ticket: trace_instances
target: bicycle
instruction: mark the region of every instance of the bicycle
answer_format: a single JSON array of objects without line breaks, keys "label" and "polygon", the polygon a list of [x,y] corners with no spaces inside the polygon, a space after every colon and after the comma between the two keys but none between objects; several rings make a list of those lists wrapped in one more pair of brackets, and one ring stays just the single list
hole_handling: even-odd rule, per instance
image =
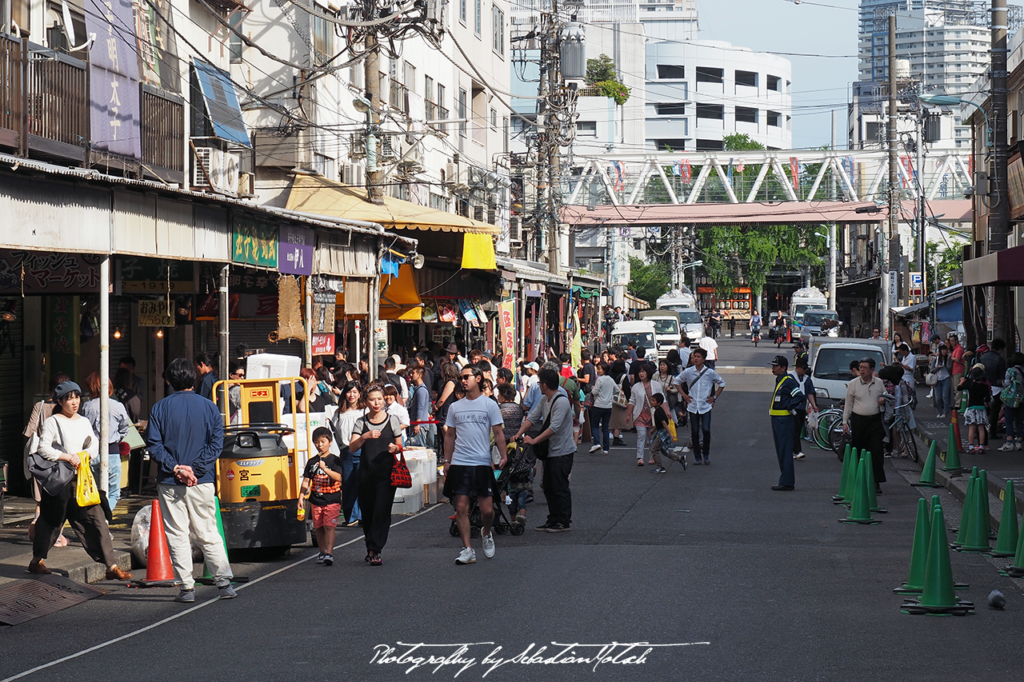
[{"label": "bicycle", "polygon": [[894,443],[893,436],[897,439],[896,450],[900,457],[909,457],[915,462],[919,462],[919,455],[915,437],[909,426],[907,421],[900,412],[901,408],[909,406],[909,402],[894,408],[895,418],[889,430],[890,436],[890,443]]},{"label": "bicycle", "polygon": [[847,435],[843,433],[842,424],[843,410],[841,406],[830,408],[819,413],[816,428],[812,430],[812,436],[815,444],[820,450],[833,450],[842,462],[845,452],[845,445],[848,439]]},{"label": "bicycle", "polygon": [[760,331],[760,327],[751,327],[752,337],[752,341],[756,348],[758,344],[761,339]]}]

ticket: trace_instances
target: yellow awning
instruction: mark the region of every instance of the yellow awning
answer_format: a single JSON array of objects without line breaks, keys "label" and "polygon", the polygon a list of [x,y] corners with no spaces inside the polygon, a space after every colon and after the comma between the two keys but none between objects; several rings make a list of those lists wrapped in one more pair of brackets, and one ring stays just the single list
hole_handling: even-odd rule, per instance
[{"label": "yellow awning", "polygon": [[365,189],[341,184],[322,177],[298,175],[293,182],[286,209],[332,217],[376,222],[388,229],[423,230],[499,235],[501,231],[499,227],[428,207],[389,197],[384,197],[384,205],[369,203]]},{"label": "yellow awning", "polygon": [[399,273],[397,277],[386,275],[381,277],[381,291],[379,312],[381,320],[420,321],[422,316],[422,302],[419,296],[415,281],[413,266],[407,263],[399,266]]},{"label": "yellow awning", "polygon": [[490,235],[471,233],[466,233],[463,238],[463,253],[461,267],[465,269],[496,270],[496,259],[493,241]]}]

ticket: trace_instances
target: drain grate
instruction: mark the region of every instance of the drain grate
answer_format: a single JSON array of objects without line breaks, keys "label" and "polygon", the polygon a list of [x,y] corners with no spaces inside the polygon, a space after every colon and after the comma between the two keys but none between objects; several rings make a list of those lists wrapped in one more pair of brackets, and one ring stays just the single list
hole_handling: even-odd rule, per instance
[{"label": "drain grate", "polygon": [[16,625],[81,603],[104,594],[104,592],[57,575],[44,575],[29,579],[22,579],[0,588],[0,624]]}]

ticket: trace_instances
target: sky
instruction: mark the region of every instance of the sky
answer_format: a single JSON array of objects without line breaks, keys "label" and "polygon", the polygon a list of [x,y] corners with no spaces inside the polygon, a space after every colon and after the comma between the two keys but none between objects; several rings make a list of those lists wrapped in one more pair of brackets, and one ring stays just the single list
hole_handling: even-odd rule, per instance
[{"label": "sky", "polygon": [[845,145],[846,111],[849,84],[857,78],[857,16],[858,0],[803,0],[797,5],[791,0],[697,0],[699,27],[698,39],[721,40],[757,51],[784,52],[818,55],[845,55],[845,58],[786,56],[792,63],[793,146],[798,149],[818,147],[829,144],[831,137],[831,109],[837,110],[837,144],[841,149]]}]

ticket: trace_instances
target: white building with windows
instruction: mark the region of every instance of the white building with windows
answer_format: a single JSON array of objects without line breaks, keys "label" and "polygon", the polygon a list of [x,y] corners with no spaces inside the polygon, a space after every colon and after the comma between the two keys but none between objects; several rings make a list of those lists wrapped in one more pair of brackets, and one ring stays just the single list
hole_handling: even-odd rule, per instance
[{"label": "white building with windows", "polygon": [[769,149],[789,149],[792,141],[792,67],[788,59],[717,41],[687,41],[666,40],[648,43],[646,50],[646,149],[653,150],[693,151],[722,149],[724,137],[734,134],[746,134]]}]

